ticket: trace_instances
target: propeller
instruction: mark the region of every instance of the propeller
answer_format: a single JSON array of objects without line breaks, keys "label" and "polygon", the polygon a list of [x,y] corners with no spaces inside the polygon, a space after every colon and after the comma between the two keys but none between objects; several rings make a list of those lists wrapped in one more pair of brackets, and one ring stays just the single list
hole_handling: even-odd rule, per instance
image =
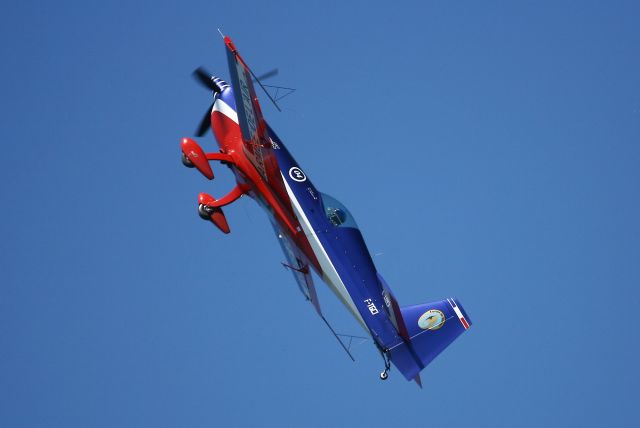
[{"label": "propeller", "polygon": [[271,78],[271,77],[276,76],[279,72],[280,71],[276,68],[264,73],[256,78],[254,78],[254,80],[258,80],[260,81]]},{"label": "propeller", "polygon": [[207,88],[216,93],[220,93],[221,89],[215,82],[212,75],[202,67],[198,67],[191,75],[203,86]]},{"label": "propeller", "polygon": [[207,110],[200,123],[197,129],[195,134],[197,137],[201,137],[205,135],[207,131],[211,126],[211,112],[213,108],[214,103],[212,103]]},{"label": "propeller", "polygon": [[[216,93],[220,93],[221,89],[213,79],[212,75],[202,67],[198,67],[192,74],[195,80],[208,89]],[[201,137],[205,135],[207,131],[211,126],[211,113],[213,106],[213,102],[207,110],[199,124],[195,134],[197,137]]]}]

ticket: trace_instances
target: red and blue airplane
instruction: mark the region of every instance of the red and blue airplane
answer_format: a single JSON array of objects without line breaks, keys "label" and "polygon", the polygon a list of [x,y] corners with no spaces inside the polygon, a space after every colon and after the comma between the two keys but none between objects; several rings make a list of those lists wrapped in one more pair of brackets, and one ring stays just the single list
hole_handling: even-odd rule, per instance
[{"label": "red and blue airplane", "polygon": [[[208,179],[215,178],[209,161],[219,161],[233,171],[237,184],[226,196],[217,199],[205,193],[198,195],[198,212],[202,218],[212,223],[224,233],[230,233],[230,229],[222,208],[244,195],[251,197],[266,211],[287,260],[284,264],[293,274],[302,292],[325,322],[312,277],[312,271],[324,281],[367,333],[383,357],[385,367],[379,378],[387,379],[392,362],[407,380],[414,380],[421,386],[420,371],[472,324],[459,300],[452,298],[425,304],[401,307],[375,266],[356,222],[346,207],[336,199],[318,190],[263,117],[253,82],[263,86],[242,58],[229,37],[224,37],[230,74],[230,84],[200,68],[193,75],[213,93],[213,102],[202,121],[196,135],[203,136],[210,127],[219,145],[219,152],[207,153],[191,138],[183,138],[181,143],[182,161],[187,167],[194,167]],[[350,355],[349,350],[328,323],[326,323]],[[276,103],[265,88],[266,95]]]}]

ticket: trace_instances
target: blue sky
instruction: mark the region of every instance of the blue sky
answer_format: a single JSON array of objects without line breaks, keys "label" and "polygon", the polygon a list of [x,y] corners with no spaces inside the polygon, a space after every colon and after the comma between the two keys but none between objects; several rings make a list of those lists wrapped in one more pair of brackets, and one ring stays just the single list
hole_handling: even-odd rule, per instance
[{"label": "blue sky", "polygon": [[[4,2],[0,16],[2,150],[0,248],[0,425],[9,427],[270,426],[441,426],[634,425],[637,417],[638,343],[635,312],[640,302],[640,79],[640,8],[636,2],[341,2],[12,2]],[[457,296],[475,324],[423,372],[424,391],[392,371],[388,382],[378,381],[382,361],[369,343],[355,348],[356,364],[350,361],[296,288],[266,217],[252,200],[244,199],[226,209],[232,233],[225,237],[195,215],[197,192],[224,195],[233,184],[227,171],[218,167],[213,184],[179,164],[179,138],[192,134],[211,98],[189,76],[199,64],[227,78],[226,58],[216,27],[230,35],[256,73],[278,67],[281,73],[269,83],[298,88],[279,112],[262,102],[267,118],[318,188],[342,200],[354,214],[378,266],[403,305]],[[322,302],[339,332],[358,333],[357,327],[323,286]],[[212,150],[210,134],[200,142]]]}]

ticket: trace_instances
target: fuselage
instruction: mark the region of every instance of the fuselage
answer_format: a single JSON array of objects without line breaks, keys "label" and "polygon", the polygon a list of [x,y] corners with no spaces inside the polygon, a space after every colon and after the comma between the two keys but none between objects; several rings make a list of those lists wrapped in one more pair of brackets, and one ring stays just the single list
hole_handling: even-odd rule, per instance
[{"label": "fuselage", "polygon": [[233,89],[222,82],[223,91],[217,95],[211,114],[212,129],[222,152],[232,156],[234,163],[231,167],[238,183],[246,189],[246,193],[263,207],[271,219],[306,258],[305,263],[315,271],[338,297],[359,323],[372,337],[381,350],[391,349],[403,341],[390,319],[389,302],[383,299],[383,286],[361,233],[349,211],[340,202],[316,189],[307,175],[272,129],[264,122],[270,141],[248,148],[243,141],[236,111]]}]

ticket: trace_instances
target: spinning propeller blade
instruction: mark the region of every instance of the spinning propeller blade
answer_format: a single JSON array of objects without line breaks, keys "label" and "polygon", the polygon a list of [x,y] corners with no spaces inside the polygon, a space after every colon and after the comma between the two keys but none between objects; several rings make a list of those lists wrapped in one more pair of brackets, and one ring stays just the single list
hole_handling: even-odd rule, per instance
[{"label": "spinning propeller blade", "polygon": [[200,123],[197,129],[195,134],[198,138],[204,136],[207,131],[211,126],[211,113],[214,104],[212,103],[207,110]]},{"label": "spinning propeller blade", "polygon": [[200,84],[216,93],[220,93],[221,89],[213,80],[213,76],[202,67],[198,67],[192,74],[193,76]]},{"label": "spinning propeller blade", "polygon": [[[215,93],[220,93],[222,90],[214,80],[214,78],[207,70],[202,67],[198,67],[192,74],[195,80],[199,82],[203,86]],[[201,137],[204,135],[211,126],[211,112],[214,104],[212,103],[200,122],[195,134],[196,136]]]},{"label": "spinning propeller blade", "polygon": [[264,73],[256,78],[254,79],[262,81],[266,79],[270,78],[278,74],[279,72],[280,71],[276,68]]}]

